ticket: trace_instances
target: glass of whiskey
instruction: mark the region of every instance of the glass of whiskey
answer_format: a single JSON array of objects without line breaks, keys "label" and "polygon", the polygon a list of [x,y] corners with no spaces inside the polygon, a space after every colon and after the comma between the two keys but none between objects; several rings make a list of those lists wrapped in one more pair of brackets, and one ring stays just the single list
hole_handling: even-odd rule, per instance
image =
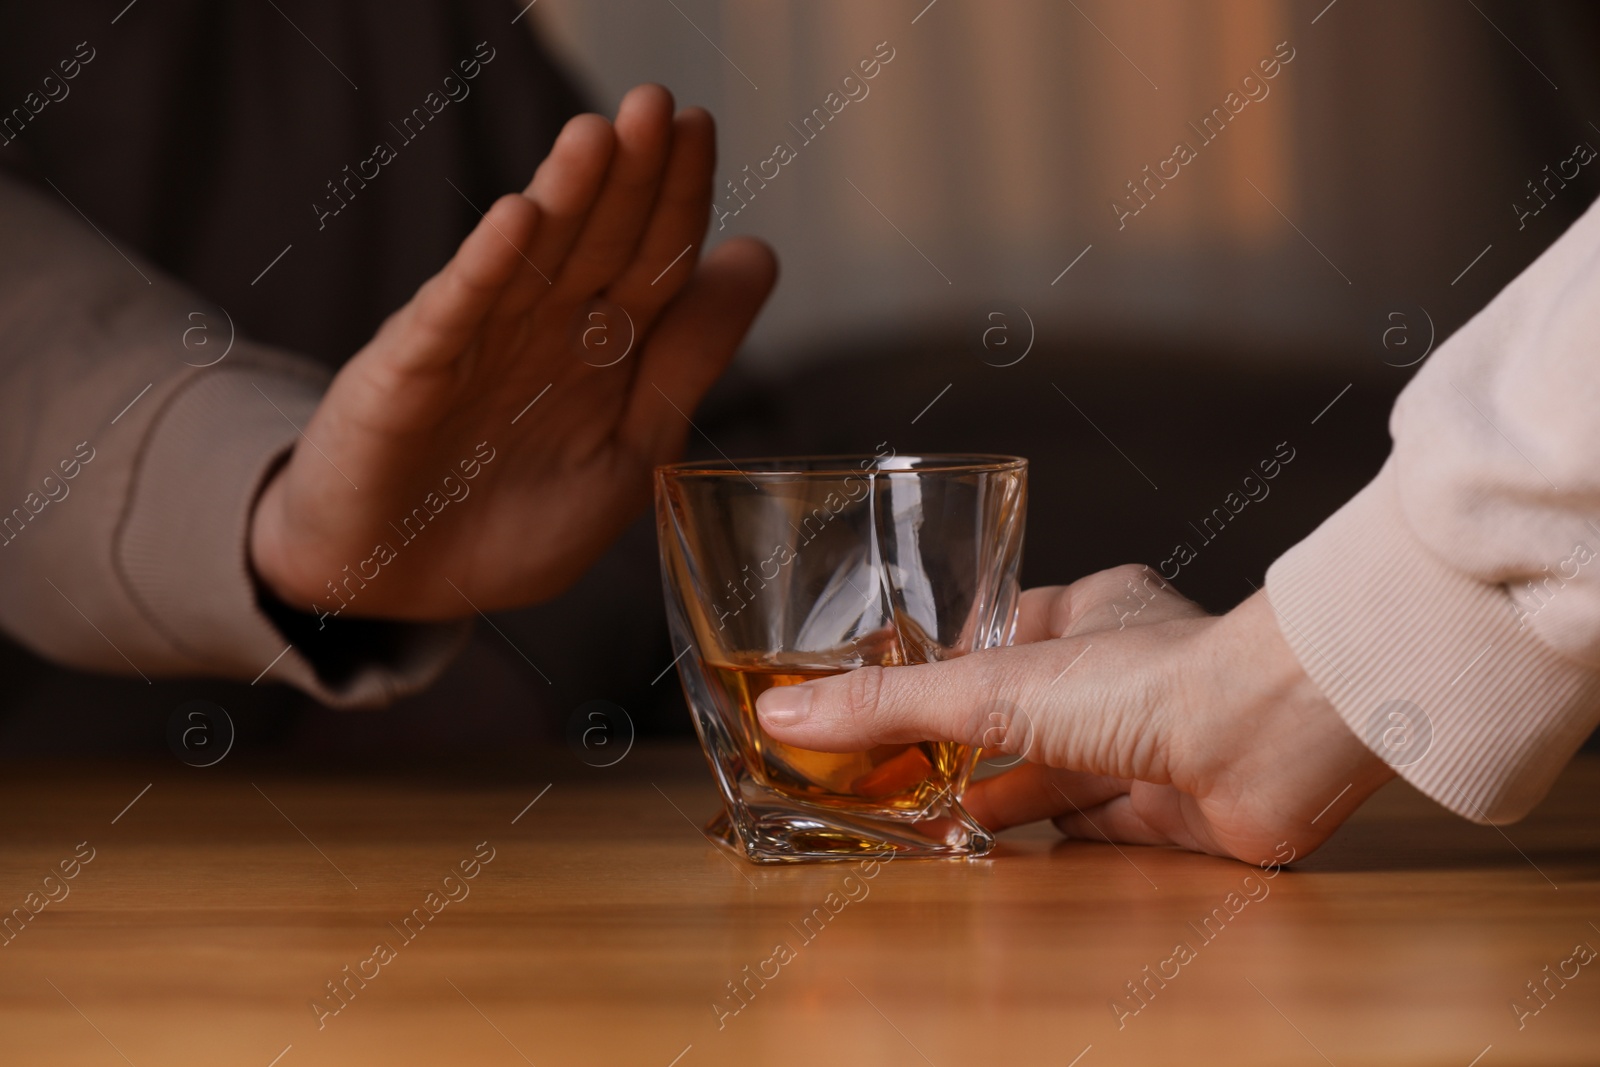
[{"label": "glass of whiskey", "polygon": [[762,691],[866,667],[932,662],[1011,642],[1014,635],[1026,497],[1026,459],[979,455],[898,455],[886,448],[873,455],[785,458],[675,464],[656,468],[656,512],[666,600],[679,672],[696,729],[725,804],[707,832],[755,863],[847,859],[889,851],[905,856],[980,857],[992,848],[995,838],[964,811],[959,799],[979,755],[972,745],[935,741],[881,745],[862,752],[826,753],[791,747],[765,735],[754,702]]}]

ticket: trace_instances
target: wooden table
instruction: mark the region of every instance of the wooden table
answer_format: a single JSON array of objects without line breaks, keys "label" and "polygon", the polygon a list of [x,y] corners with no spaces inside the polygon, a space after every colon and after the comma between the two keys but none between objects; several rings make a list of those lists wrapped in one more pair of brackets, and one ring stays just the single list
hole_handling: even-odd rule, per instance
[{"label": "wooden table", "polygon": [[[903,1064],[1438,1064],[1456,1067],[1600,1062],[1600,962],[1579,968],[1536,1014],[1526,984],[1562,968],[1580,942],[1600,947],[1600,759],[1576,762],[1532,819],[1503,831],[1457,821],[1402,785],[1389,786],[1319,854],[1270,880],[1246,865],[1172,851],[1061,842],[1045,827],[1016,831],[984,862],[891,862],[870,878],[848,866],[753,867],[709,846],[697,829],[716,808],[709,777],[697,749],[639,747],[610,769],[587,768],[564,750],[458,769],[293,769],[235,758],[203,770],[176,763],[7,767],[0,790],[0,909],[24,908],[0,950],[0,1063],[8,1065],[510,1065]],[[742,1002],[727,985],[748,980]]]}]

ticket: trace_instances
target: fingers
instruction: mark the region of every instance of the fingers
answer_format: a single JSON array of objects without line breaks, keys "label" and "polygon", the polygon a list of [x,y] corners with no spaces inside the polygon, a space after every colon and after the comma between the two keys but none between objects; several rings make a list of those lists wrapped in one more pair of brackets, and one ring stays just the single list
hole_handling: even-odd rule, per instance
[{"label": "fingers", "polygon": [[[633,259],[652,216],[673,141],[673,99],[668,91],[657,85],[642,85],[630,91],[622,100],[614,125],[614,145],[602,185],[590,204],[554,279],[557,298],[586,298],[611,282]],[[703,201],[700,214],[708,218]]]},{"label": "fingers", "polygon": [[516,272],[524,252],[538,230],[539,213],[535,205],[522,195],[509,194],[495,203],[442,270],[422,286],[405,311],[385,324],[385,332],[403,328],[405,343],[396,347],[398,364],[409,370],[448,364],[460,356]]},{"label": "fingers", "polygon": [[1026,592],[1022,599],[1016,642],[1077,635],[1205,615],[1204,609],[1185,598],[1148,566],[1128,564],[1097,572],[1064,587],[1047,587]]},{"label": "fingers", "polygon": [[540,208],[541,224],[537,238],[527,252],[526,270],[518,274],[515,290],[503,311],[511,315],[522,313],[546,295],[584,225],[586,217],[598,197],[617,143],[612,124],[599,115],[585,114],[572,118],[559,134],[547,158],[539,166],[524,194]]},{"label": "fingers", "polygon": [[1028,759],[1053,766],[1121,778],[1166,782],[1169,734],[1178,719],[1179,679],[1193,650],[1180,638],[1194,627],[1159,628],[1150,624],[1204,617],[1203,611],[1177,594],[1148,568],[1126,567],[1095,573],[1067,587],[1030,591],[1019,606],[1018,645],[979,652],[941,663],[895,668],[866,667],[832,678],[766,692],[757,703],[762,723],[774,737],[789,744],[820,751],[858,751],[876,744],[932,739],[983,745],[985,724],[997,715],[1026,722],[1028,730],[1009,732],[1031,737]]},{"label": "fingers", "polygon": [[1114,798],[1103,805],[1058,815],[1052,821],[1066,837],[1144,845],[1165,845],[1173,843],[1168,836],[1151,826],[1135,810],[1130,796],[1125,794]]},{"label": "fingers", "polygon": [[655,207],[632,262],[607,290],[606,297],[630,311],[643,333],[694,273],[710,216],[708,210],[715,163],[715,127],[710,115],[702,109],[690,107],[674,118],[670,153]]},{"label": "fingers", "polygon": [[999,775],[973,782],[962,797],[962,804],[971,815],[986,827],[995,831],[1073,812],[1094,808],[1128,791],[1129,782],[1124,779],[1063,770],[1032,763],[1026,763]]},{"label": "fingers", "polygon": [[1036,670],[1030,668],[1045,661],[1039,650],[1051,650],[1053,643],[994,649],[944,662],[904,667],[869,666],[805,684],[768,690],[759,697],[758,711],[763,727],[784,743],[821,751],[860,751],[879,744],[904,743],[924,739],[953,741],[977,745],[995,736],[994,709],[1016,707],[1024,686],[1031,686]]},{"label": "fingers", "polygon": [[740,238],[727,241],[708,255],[689,284],[664,313],[644,349],[621,430],[622,436],[653,463],[664,461],[679,454],[690,428],[688,419],[704,393],[727,366],[776,281],[777,262],[769,247],[754,239]]},{"label": "fingers", "polygon": [[1025,590],[1019,599],[1017,628],[1014,640],[1015,644],[1024,644],[1063,636],[1063,632],[1055,620],[1057,606],[1064,602],[1064,595],[1069,587],[1063,586],[1047,586]]},{"label": "fingers", "polygon": [[1193,651],[1176,637],[1113,633],[991,649],[944,662],[906,667],[867,667],[801,685],[770,690],[760,696],[757,709],[763,726],[775,739],[803,748],[824,751],[860,751],[879,744],[931,739],[981,745],[994,736],[994,716],[1011,719],[1005,741],[1027,736],[1029,760],[1090,773],[1155,782],[1168,782],[1169,737],[1182,713],[1177,684]]}]

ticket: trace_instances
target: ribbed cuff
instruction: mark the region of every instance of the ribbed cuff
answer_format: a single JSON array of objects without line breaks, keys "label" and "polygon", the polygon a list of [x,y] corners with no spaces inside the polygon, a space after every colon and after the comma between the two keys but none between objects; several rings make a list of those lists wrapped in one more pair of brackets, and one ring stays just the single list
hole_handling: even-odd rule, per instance
[{"label": "ribbed cuff", "polygon": [[470,632],[466,624],[364,623],[383,630],[383,640],[364,634],[353,656],[325,638],[318,652],[295,646],[263,609],[248,557],[248,537],[254,504],[267,479],[289,451],[320,400],[325,383],[312,373],[296,373],[292,367],[250,365],[243,361],[193,377],[169,397],[144,442],[115,546],[116,565],[131,597],[150,626],[197,672],[249,681],[290,683],[330,706],[376,706],[422,688],[435,679]]},{"label": "ribbed cuff", "polygon": [[1507,823],[1522,817],[1539,801],[1600,718],[1600,675],[1555,653],[1519,621],[1506,586],[1476,580],[1434,554],[1417,539],[1402,511],[1392,459],[1368,486],[1268,569],[1267,591],[1284,635],[1305,669],[1357,736],[1416,788],[1454,812],[1481,823]]}]

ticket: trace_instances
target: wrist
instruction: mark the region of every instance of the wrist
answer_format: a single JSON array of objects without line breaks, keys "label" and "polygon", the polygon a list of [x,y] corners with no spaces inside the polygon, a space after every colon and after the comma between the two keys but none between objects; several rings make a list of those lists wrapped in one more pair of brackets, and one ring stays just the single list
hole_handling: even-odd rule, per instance
[{"label": "wrist", "polygon": [[[1231,781],[1243,802],[1258,806],[1279,835],[1303,854],[1315,847],[1376,790],[1396,775],[1395,770],[1362,742],[1304,668],[1280,627],[1285,625],[1263,592],[1258,592],[1207,629],[1202,641],[1208,675],[1197,689],[1211,695],[1205,713],[1191,716],[1205,733],[1195,751],[1215,752],[1208,777],[1213,782]],[[1265,850],[1277,842],[1260,842]]]},{"label": "wrist", "polygon": [[247,544],[248,559],[251,571],[259,586],[286,605],[297,605],[308,601],[315,596],[297,588],[283,547],[282,466],[271,477],[257,498],[251,516]]},{"label": "wrist", "polygon": [[1297,738],[1303,737],[1306,748],[1325,751],[1325,762],[1349,772],[1355,790],[1367,784],[1366,795],[1396,775],[1394,769],[1370,749],[1347,724],[1331,700],[1314,681],[1287,640],[1282,627],[1288,624],[1277,612],[1263,591],[1259,591],[1228,615],[1245,630],[1245,647],[1252,657],[1246,662],[1259,673],[1255,703],[1264,715],[1275,711],[1285,730],[1292,730]]}]

